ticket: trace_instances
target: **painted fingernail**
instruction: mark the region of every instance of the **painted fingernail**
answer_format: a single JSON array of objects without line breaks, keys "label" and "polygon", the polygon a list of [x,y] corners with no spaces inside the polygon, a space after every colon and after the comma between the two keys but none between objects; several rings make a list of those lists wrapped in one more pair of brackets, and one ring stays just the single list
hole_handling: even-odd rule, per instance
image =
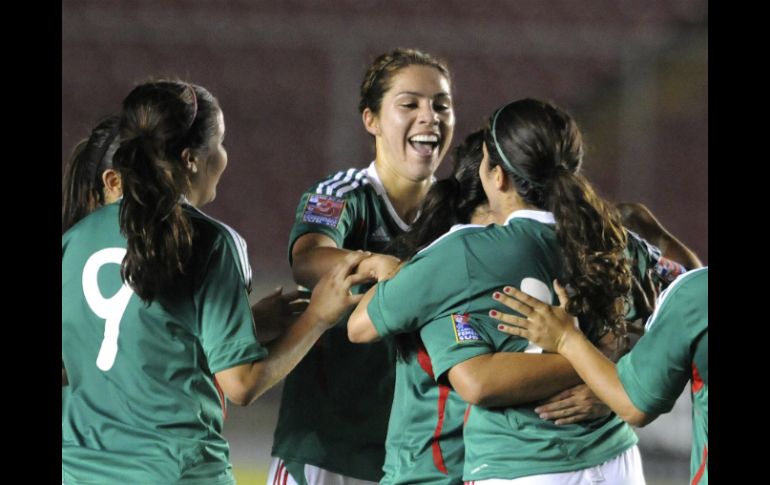
[{"label": "painted fingernail", "polygon": [[489,314],[492,317],[496,317],[498,316],[498,312],[495,310],[491,310],[490,309]]},{"label": "painted fingernail", "polygon": [[501,294],[497,291],[493,293],[493,298],[495,299],[499,299],[501,298]]},{"label": "painted fingernail", "polygon": [[501,324],[499,326],[498,324],[498,329],[500,330],[504,330],[505,328],[505,326]]},{"label": "painted fingernail", "polygon": [[507,287],[504,287],[503,291],[506,293],[511,293],[511,287],[505,286]]}]

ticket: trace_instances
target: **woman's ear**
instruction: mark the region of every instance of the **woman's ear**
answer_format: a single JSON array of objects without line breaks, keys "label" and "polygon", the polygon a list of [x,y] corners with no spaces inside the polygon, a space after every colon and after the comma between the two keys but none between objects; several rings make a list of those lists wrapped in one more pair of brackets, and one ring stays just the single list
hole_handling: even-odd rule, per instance
[{"label": "woman's ear", "polygon": [[508,177],[506,173],[500,165],[497,165],[492,169],[493,173],[493,178],[494,184],[497,189],[501,191],[505,191],[508,187],[509,181]]},{"label": "woman's ear", "polygon": [[374,114],[370,108],[365,108],[362,114],[362,119],[366,130],[372,135],[376,136],[380,135],[380,130],[379,121],[378,117]]},{"label": "woman's ear", "polygon": [[185,162],[187,168],[191,173],[196,174],[198,170],[196,157],[193,154],[189,147],[182,150],[181,159]]},{"label": "woman's ear", "polygon": [[122,180],[119,174],[116,170],[109,168],[102,173],[102,178],[105,204],[111,203],[119,199],[122,195]]}]

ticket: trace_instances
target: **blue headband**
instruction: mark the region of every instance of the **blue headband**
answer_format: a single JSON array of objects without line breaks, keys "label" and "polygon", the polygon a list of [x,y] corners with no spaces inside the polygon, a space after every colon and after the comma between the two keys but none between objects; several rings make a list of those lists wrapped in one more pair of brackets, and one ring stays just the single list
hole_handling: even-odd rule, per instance
[{"label": "blue headband", "polygon": [[512,164],[504,154],[496,137],[496,123],[500,114],[510,103],[497,110],[493,118],[492,128],[491,126],[492,136],[496,150],[507,168],[517,176],[535,187],[539,188],[544,186],[544,184],[535,182],[528,177],[517,167]]},{"label": "blue headband", "polygon": [[119,134],[119,122],[116,122],[105,139],[102,147],[100,147],[99,154],[93,166],[90,171],[90,181],[95,184],[95,187],[100,187],[101,177],[101,173],[99,173],[99,169],[103,167],[102,174],[106,168],[106,164],[104,162],[107,154],[112,144]]}]

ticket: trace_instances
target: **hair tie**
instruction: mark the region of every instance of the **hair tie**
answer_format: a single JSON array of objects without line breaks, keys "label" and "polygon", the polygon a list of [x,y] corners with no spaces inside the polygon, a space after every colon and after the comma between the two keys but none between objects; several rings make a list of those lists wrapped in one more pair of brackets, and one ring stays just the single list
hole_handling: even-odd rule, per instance
[{"label": "hair tie", "polygon": [[525,176],[523,172],[513,165],[504,154],[500,147],[499,143],[496,137],[496,123],[500,114],[510,103],[498,109],[494,116],[491,129],[492,135],[496,150],[499,155],[508,169],[520,178],[537,188],[543,187],[544,184],[536,182]]}]

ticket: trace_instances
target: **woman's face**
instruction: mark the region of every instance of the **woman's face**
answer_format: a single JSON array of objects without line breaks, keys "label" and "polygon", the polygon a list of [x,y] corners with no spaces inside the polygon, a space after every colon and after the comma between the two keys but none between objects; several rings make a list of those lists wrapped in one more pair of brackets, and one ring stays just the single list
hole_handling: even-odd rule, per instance
[{"label": "woman's face", "polygon": [[192,175],[191,180],[192,192],[189,198],[193,205],[200,207],[214,200],[216,196],[216,188],[222,174],[226,167],[228,158],[226,150],[223,144],[225,131],[224,121],[222,112],[220,109],[216,115],[217,119],[216,130],[210,140],[206,151],[202,153],[202,158],[199,159],[197,165],[197,171]]},{"label": "woman's face", "polygon": [[380,112],[376,114],[365,110],[364,117],[366,129],[376,137],[377,168],[382,168],[408,180],[418,182],[431,178],[445,155],[451,143],[455,122],[451,93],[448,80],[434,67],[419,65],[411,65],[396,72],[392,78],[390,87],[383,96]]},{"label": "woman's face", "polygon": [[482,186],[489,202],[490,217],[494,218],[496,223],[500,224],[504,224],[508,216],[512,211],[523,207],[521,201],[512,185],[508,182],[507,189],[504,181],[508,176],[500,165],[490,167],[490,158],[487,146],[485,142],[482,146],[483,157],[479,169],[479,175]]}]

